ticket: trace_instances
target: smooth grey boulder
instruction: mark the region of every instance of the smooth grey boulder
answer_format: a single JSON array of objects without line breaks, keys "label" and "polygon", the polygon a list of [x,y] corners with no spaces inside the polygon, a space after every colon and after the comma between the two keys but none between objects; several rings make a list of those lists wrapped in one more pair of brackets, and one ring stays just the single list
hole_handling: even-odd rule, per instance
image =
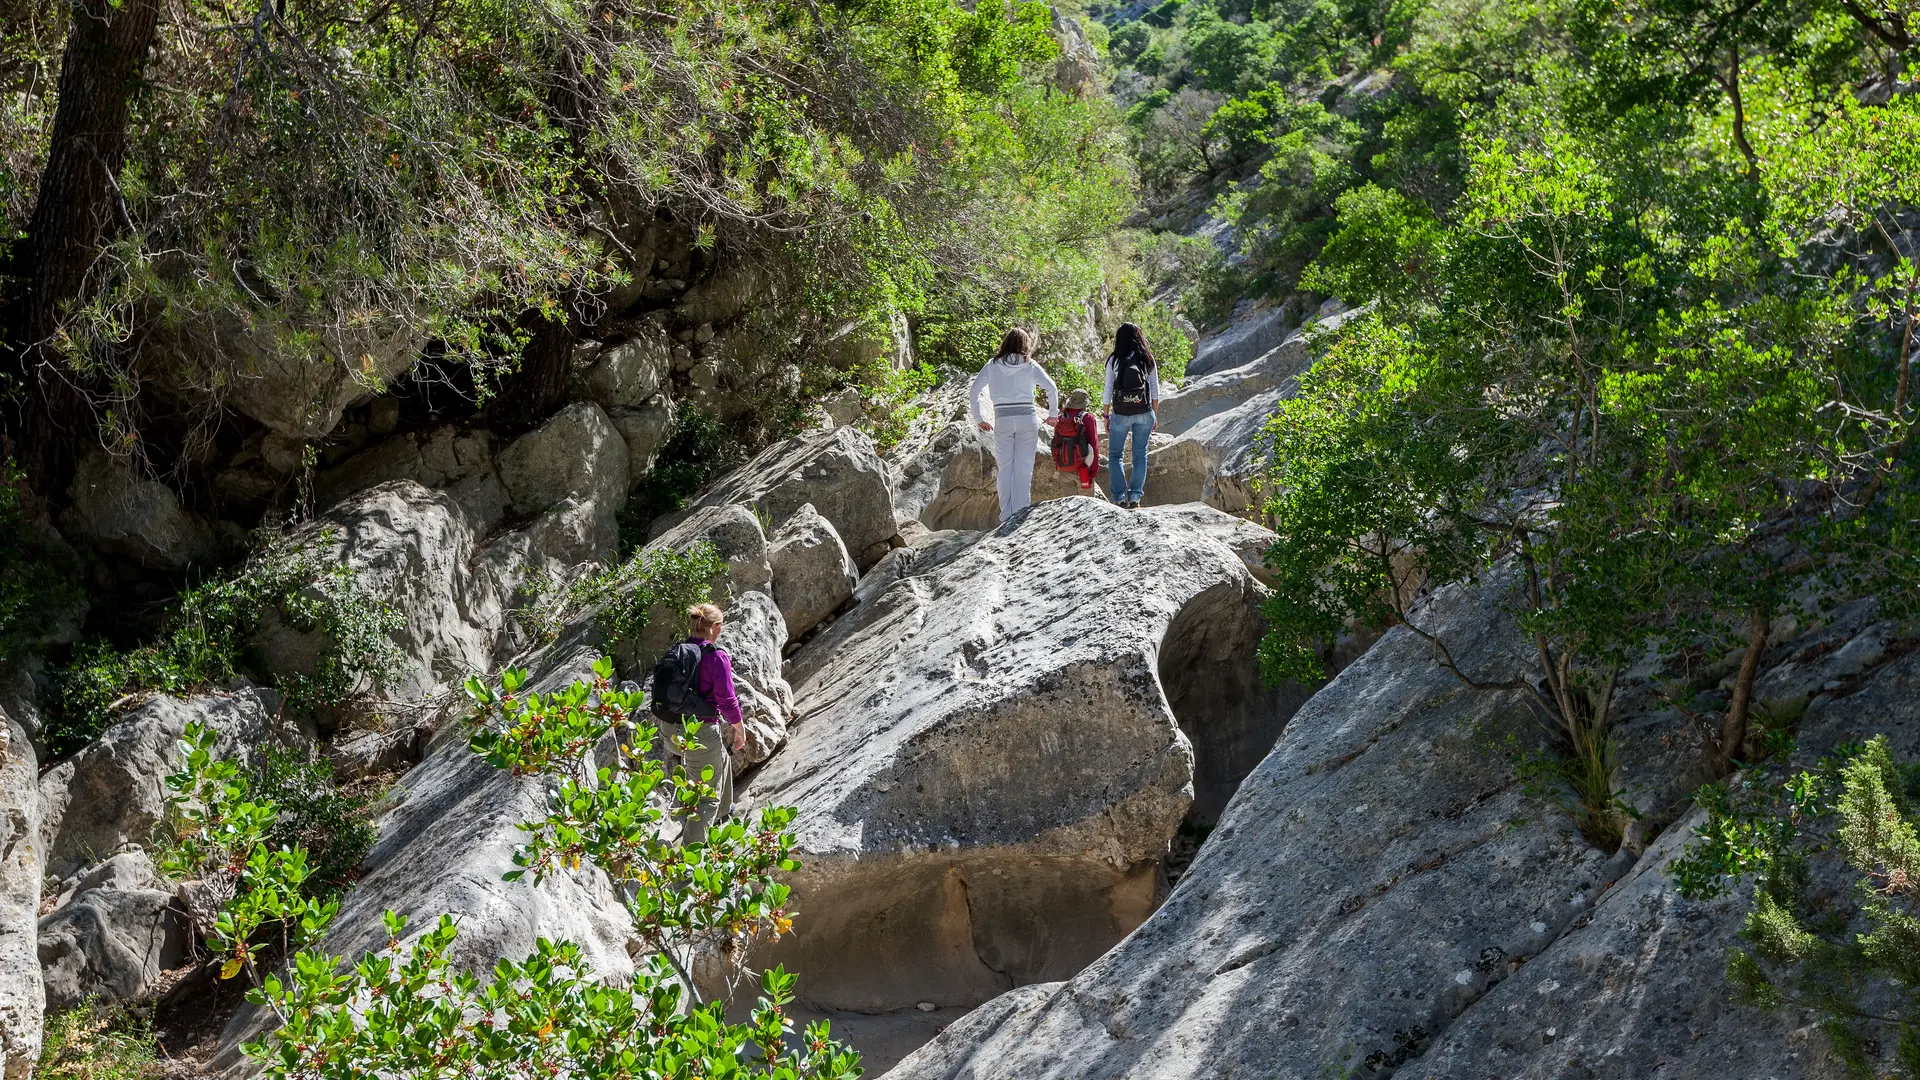
[{"label": "smooth grey boulder", "polygon": [[[1692,902],[1675,893],[1668,868],[1701,819],[1697,812],[1669,825],[1637,859],[1631,845],[1609,858],[1573,831],[1564,814],[1525,794],[1501,745],[1509,734],[1526,746],[1539,738],[1517,692],[1471,690],[1440,668],[1426,642],[1397,627],[1300,709],[1270,755],[1247,780],[1165,906],[1127,940],[1069,981],[1003,996],[960,1021],[887,1074],[890,1079],[1215,1077],[1313,1080],[1330,1074],[1504,1080],[1763,1077],[1800,1080],[1843,1075],[1805,1012],[1759,1012],[1735,1004],[1725,978],[1727,950],[1737,942],[1746,895]],[[1872,635],[1853,619],[1781,645],[1761,683],[1781,691],[1830,686],[1805,707],[1797,756],[1808,763],[1842,743],[1888,732],[1900,753],[1920,752],[1920,655],[1882,656],[1847,680],[1830,677],[1850,666],[1843,645]],[[1524,671],[1524,644],[1502,607],[1511,581],[1498,575],[1481,587],[1444,589],[1417,618],[1447,637],[1465,669],[1486,680]],[[1623,699],[1622,757],[1650,758],[1677,726],[1635,691]],[[1670,778],[1622,779],[1629,797],[1665,804],[1678,791]],[[1676,779],[1697,746],[1662,764]]]},{"label": "smooth grey boulder", "polygon": [[[346,409],[374,397],[375,388],[388,385],[409,369],[433,335],[417,321],[396,317],[330,320],[318,327],[297,327],[282,321],[270,326],[271,308],[247,323],[221,316],[184,334],[194,340],[184,343],[190,365],[205,368],[210,361],[228,370],[196,373],[195,383],[205,385],[212,376],[224,379],[227,389],[225,404],[257,420],[280,435],[297,440],[316,439],[334,430]],[[300,330],[301,336],[318,345],[288,346]]]},{"label": "smooth grey boulder", "polygon": [[1187,365],[1185,375],[1189,380],[1241,366],[1254,360],[1284,342],[1292,332],[1297,313],[1289,304],[1260,310],[1236,321],[1224,331],[1204,338],[1197,343],[1194,356]]},{"label": "smooth grey boulder", "polygon": [[497,470],[518,514],[541,514],[569,499],[606,506],[609,518],[623,503],[628,484],[626,443],[601,409],[591,402],[576,402],[550,417],[541,427],[517,439],[498,454]]},{"label": "smooth grey boulder", "polygon": [[[528,524],[488,539],[474,556],[474,569],[508,608],[518,608],[594,569],[611,566],[618,554],[618,515],[629,490],[628,445],[599,407],[591,402],[575,402],[502,451],[497,460],[498,473],[516,513],[535,516]],[[517,637],[507,637],[498,646],[495,659],[504,659],[526,643]]]},{"label": "smooth grey boulder", "polygon": [[[295,535],[296,542],[315,546],[328,560],[351,568],[356,586],[403,616],[404,624],[391,635],[406,660],[380,692],[390,700],[417,703],[460,683],[468,674],[489,669],[506,621],[502,598],[489,581],[472,573],[477,536],[475,525],[448,492],[431,490],[412,480],[394,480],[369,488],[338,504]],[[315,633],[298,631],[277,616],[266,620],[255,642],[276,672],[313,673],[325,642]]]},{"label": "smooth grey boulder", "polygon": [[68,491],[72,506],[61,515],[60,523],[69,535],[101,550],[110,551],[153,569],[178,570],[213,551],[213,532],[205,521],[183,508],[173,490],[158,481],[137,474],[132,461],[96,450],[82,458]]},{"label": "smooth grey boulder", "polygon": [[804,504],[779,526],[768,548],[773,577],[772,590],[790,635],[802,636],[829,617],[849,598],[860,575],[834,527],[809,504]]},{"label": "smooth grey boulder", "polygon": [[726,585],[733,594],[742,595],[748,592],[770,590],[773,577],[768,540],[760,520],[750,508],[734,503],[703,507],[682,518],[671,528],[657,534],[648,544],[646,550],[684,552],[703,542],[713,545],[715,552],[727,565]]},{"label": "smooth grey boulder", "polygon": [[655,522],[650,532],[656,538],[698,509],[734,503],[752,506],[764,522],[785,522],[801,505],[810,503],[832,524],[858,567],[868,567],[885,553],[896,530],[890,473],[867,435],[849,427],[804,434],[767,448],[741,468],[721,479],[684,512]]},{"label": "smooth grey boulder", "polygon": [[665,387],[671,374],[672,342],[660,327],[642,323],[640,330],[629,340],[602,350],[581,377],[586,395],[606,410],[639,405]]},{"label": "smooth grey boulder", "polygon": [[41,806],[35,754],[24,728],[0,711],[0,734],[6,735],[0,750],[0,1080],[27,1080],[40,1054],[45,996],[38,957],[38,921],[44,873],[44,852],[41,839]]},{"label": "smooth grey boulder", "polygon": [[671,401],[664,395],[656,395],[635,407],[609,410],[609,418],[627,446],[629,485],[636,486],[650,473],[661,449],[672,436],[676,419],[676,411]]},{"label": "smooth grey boulder", "polygon": [[250,761],[274,744],[296,744],[298,737],[275,722],[276,703],[254,687],[244,686],[231,692],[198,694],[188,697],[155,696],[111,726],[93,743],[40,779],[43,804],[42,835],[46,845],[46,874],[61,880],[132,845],[146,845],[170,806],[164,779],[178,768],[178,742],[190,722],[201,721],[218,734],[215,755]]},{"label": "smooth grey boulder", "polygon": [[91,999],[104,1004],[142,999],[156,984],[162,974],[187,960],[189,943],[188,923],[143,852],[127,851],[88,872],[58,909],[39,920],[37,954],[44,981],[45,1007],[49,1013],[74,1008]]},{"label": "smooth grey boulder", "polygon": [[[626,945],[630,921],[605,877],[594,870],[558,876],[536,887],[531,881],[505,882],[500,876],[513,868],[512,852],[525,838],[517,824],[545,814],[545,781],[539,776],[516,778],[472,753],[457,730],[440,737],[426,758],[401,779],[390,798],[393,806],[377,821],[378,839],[362,865],[363,876],[346,896],[321,948],[351,959],[385,946],[388,939],[382,916],[389,909],[409,916],[408,940],[432,926],[443,913],[454,916],[461,930],[449,956],[457,965],[484,973],[501,957],[523,958],[533,952],[537,937],[577,941],[597,976],[616,981],[632,977]],[[546,693],[591,676],[591,665],[603,650],[590,634],[567,637],[530,661],[528,691]],[[257,1010],[243,1009],[226,1028],[212,1068],[232,1074],[247,1069],[237,1045],[264,1029]]]},{"label": "smooth grey boulder", "polygon": [[[1272,742],[1300,694],[1261,688],[1252,658],[1262,588],[1205,520],[1130,513],[1089,498],[1041,503],[921,573],[910,572],[846,614],[796,657],[798,723],[788,745],[746,783],[742,806],[794,805],[801,870],[792,880],[800,930],[758,958],[804,973],[799,992],[814,1005],[872,1013],[930,1004],[974,1005],[1014,985],[1069,976],[1141,922],[1159,900],[1162,856],[1195,797],[1196,774],[1206,799],[1225,801],[1210,785],[1243,740]],[[1062,535],[1101,536],[1105,541],[1062,550],[1052,539]]]}]

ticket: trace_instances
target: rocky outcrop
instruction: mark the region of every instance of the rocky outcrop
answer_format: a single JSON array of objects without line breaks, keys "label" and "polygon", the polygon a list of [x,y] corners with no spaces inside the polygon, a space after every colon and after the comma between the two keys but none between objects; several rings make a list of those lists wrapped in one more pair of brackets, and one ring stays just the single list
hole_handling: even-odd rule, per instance
[{"label": "rocky outcrop", "polygon": [[516,514],[539,515],[570,499],[605,507],[608,518],[622,504],[628,485],[626,444],[603,411],[592,403],[574,403],[547,420],[541,427],[511,443],[498,455],[497,468]]},{"label": "rocky outcrop", "polygon": [[180,965],[187,957],[189,930],[183,914],[174,904],[173,893],[157,878],[146,855],[136,850],[119,854],[85,874],[62,899],[61,907],[38,922],[38,961],[44,976],[46,1009],[51,1012],[74,1008],[91,999],[103,1004],[136,1000],[148,995],[165,972]]},{"label": "rocky outcrop", "polygon": [[790,634],[802,636],[834,613],[851,595],[859,576],[851,557],[831,523],[815,511],[811,504],[803,505],[781,525],[772,540],[769,553],[773,577],[773,593]]},{"label": "rocky outcrop", "polygon": [[[352,569],[356,585],[403,616],[404,624],[392,636],[406,658],[391,684],[381,688],[384,697],[405,702],[420,702],[491,666],[506,616],[501,597],[488,579],[474,575],[472,566],[477,540],[475,525],[449,493],[429,490],[413,480],[398,480],[372,487],[338,505],[304,529],[296,540],[321,547],[329,558]],[[256,641],[276,670],[310,673],[317,663],[323,641],[276,618],[268,620]]]},{"label": "rocky outcrop", "polygon": [[[1690,902],[1674,892],[1667,863],[1685,847],[1699,814],[1667,825],[1663,808],[1688,787],[1683,750],[1663,752],[1678,719],[1632,697],[1620,730],[1623,757],[1653,763],[1623,784],[1658,837],[1642,856],[1631,845],[1611,857],[1582,840],[1563,815],[1525,793],[1500,745],[1511,735],[1527,746],[1540,738],[1517,692],[1471,691],[1437,665],[1427,644],[1395,628],[1298,711],[1272,752],[1247,779],[1168,902],[1131,937],[1069,981],[1009,993],[971,1014],[889,1072],[889,1080],[1039,1078],[1400,1076],[1460,1080],[1578,1076],[1694,1080],[1734,1076],[1800,1080],[1841,1074],[1805,1017],[1752,1011],[1734,1003],[1724,980],[1727,949],[1735,944],[1746,897]],[[1798,755],[1809,763],[1838,744],[1889,732],[1902,753],[1920,752],[1920,656],[1875,647],[1880,628],[1842,616],[1835,625],[1773,650],[1783,660],[1761,681],[1767,692],[1805,703]],[[1499,577],[1484,587],[1443,590],[1427,613],[1470,673],[1495,680],[1523,670],[1523,643],[1502,608],[1509,582]]]},{"label": "rocky outcrop", "polygon": [[[461,930],[451,958],[467,968],[485,971],[500,957],[524,957],[533,951],[537,937],[564,938],[579,943],[597,974],[616,980],[631,976],[632,963],[625,950],[627,915],[604,877],[595,872],[554,878],[541,885],[501,880],[523,835],[517,823],[545,814],[545,788],[540,777],[515,778],[473,754],[457,731],[450,731],[399,783],[389,800],[393,807],[377,823],[380,835],[362,865],[363,876],[348,894],[321,947],[351,959],[385,945],[388,936],[381,917],[387,909],[411,916],[410,934],[419,934],[446,912],[457,918]],[[591,637],[574,636],[552,647],[530,665],[529,691],[550,692],[586,676],[601,649]],[[214,1068],[231,1070],[243,1065],[237,1044],[260,1030],[260,1016],[246,1009],[228,1027]]]},{"label": "rocky outcrop", "polygon": [[747,741],[743,750],[733,755],[736,772],[766,760],[786,742],[794,710],[793,691],[783,674],[782,655],[789,635],[779,608],[767,593],[754,591],[738,595],[727,607],[720,643],[729,653],[745,720]]},{"label": "rocky outcrop", "polygon": [[484,429],[446,425],[403,434],[375,445],[315,477],[316,502],[325,510],[344,499],[356,498],[372,487],[403,479],[429,489],[445,489],[447,496],[470,517],[475,531],[484,532],[500,522],[508,510],[509,497],[493,470],[494,436]]},{"label": "rocky outcrop", "polygon": [[[1158,901],[1161,857],[1194,798],[1195,776],[1214,776],[1210,762],[1248,722],[1271,743],[1293,701],[1258,688],[1249,650],[1259,631],[1257,582],[1203,517],[1124,512],[1093,498],[1042,503],[920,573],[909,571],[840,619],[795,659],[797,707],[804,716],[787,748],[754,775],[741,795],[745,806],[796,805],[800,870],[792,882],[802,930],[762,958],[806,973],[801,990],[815,1005],[864,1011],[979,1002],[1013,985],[1068,976],[1140,923]],[[1105,542],[1067,550],[1039,540],[1064,535],[1100,536]]]},{"label": "rocky outcrop", "polygon": [[518,607],[596,567],[612,565],[618,550],[617,512],[624,506],[629,486],[628,445],[597,405],[580,401],[560,411],[535,430],[512,443],[497,457],[497,468],[515,514],[533,516],[528,524],[490,538],[474,557],[475,571],[487,579],[506,607]]},{"label": "rocky outcrop", "polygon": [[60,880],[132,846],[147,844],[169,805],[164,779],[178,768],[178,742],[190,722],[201,721],[218,734],[215,754],[248,762],[273,744],[297,738],[276,724],[277,703],[265,692],[244,686],[231,692],[199,694],[183,698],[158,695],[109,727],[94,743],[40,778],[44,818],[41,827],[48,878]]},{"label": "rocky outcrop", "polygon": [[1282,305],[1256,311],[1236,321],[1224,331],[1206,337],[1197,343],[1195,354],[1186,367],[1185,375],[1190,380],[1249,363],[1284,342],[1293,330],[1298,314],[1291,306]]},{"label": "rocky outcrop", "polygon": [[661,450],[672,436],[676,420],[676,411],[671,401],[664,395],[657,395],[632,408],[609,409],[609,419],[626,444],[628,452],[628,473],[630,485],[638,485],[650,472]]},{"label": "rocky outcrop", "polygon": [[136,474],[132,461],[95,450],[82,459],[68,491],[72,506],[61,516],[61,525],[74,539],[129,559],[143,567],[176,571],[211,553],[215,541],[207,523],[183,508],[173,490],[161,482]]},{"label": "rocky outcrop", "polygon": [[41,1043],[44,999],[37,949],[37,922],[42,895],[44,849],[41,838],[41,808],[34,751],[24,728],[0,711],[0,732],[7,736],[0,748],[0,1080],[26,1080],[38,1059]]},{"label": "rocky outcrop", "polygon": [[658,393],[668,385],[672,370],[672,342],[662,330],[650,324],[642,324],[639,332],[632,338],[602,350],[581,376],[585,395],[606,410],[636,406]]},{"label": "rocky outcrop", "polygon": [[858,567],[868,567],[885,553],[896,530],[892,487],[888,469],[866,435],[852,428],[844,427],[805,434],[767,448],[744,466],[720,480],[685,512],[657,521],[650,532],[656,538],[701,508],[733,504],[750,505],[762,521],[782,523],[803,505],[810,503],[831,523]]}]

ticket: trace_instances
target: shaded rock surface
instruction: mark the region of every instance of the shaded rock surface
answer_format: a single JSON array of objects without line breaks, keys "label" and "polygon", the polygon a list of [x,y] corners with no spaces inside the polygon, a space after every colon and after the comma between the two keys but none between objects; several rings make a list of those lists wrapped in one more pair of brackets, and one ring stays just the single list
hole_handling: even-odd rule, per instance
[{"label": "shaded rock surface", "polygon": [[74,1008],[91,999],[104,1004],[141,999],[154,987],[162,974],[186,960],[189,940],[187,922],[174,903],[173,891],[157,878],[145,853],[132,851],[121,853],[84,875],[58,909],[39,921],[37,954],[44,980],[46,1007],[49,1013]]},{"label": "shaded rock surface", "polygon": [[258,754],[278,741],[297,738],[279,727],[273,718],[278,704],[265,692],[246,686],[232,692],[201,694],[183,698],[158,695],[109,727],[94,743],[40,778],[43,812],[41,827],[48,877],[61,880],[132,845],[146,845],[169,807],[164,778],[178,768],[178,742],[190,721],[204,722],[220,736],[214,753],[252,764]]},{"label": "shaded rock surface", "polygon": [[[788,745],[745,785],[742,803],[795,805],[802,870],[793,881],[802,930],[765,958],[807,973],[801,992],[815,1005],[874,1013],[916,1005],[975,1004],[1010,986],[1069,975],[1145,919],[1159,897],[1159,860],[1194,798],[1194,779],[1238,717],[1255,717],[1271,743],[1292,704],[1282,695],[1193,694],[1186,675],[1205,668],[1193,650],[1220,644],[1201,623],[1245,630],[1255,625],[1261,587],[1204,519],[1124,512],[1096,499],[1068,499],[1040,504],[922,572],[909,571],[845,615],[794,659],[796,705],[804,717]],[[1063,552],[1044,540],[1064,533],[1106,536],[1110,542]]]},{"label": "shaded rock surface", "polygon": [[0,1079],[25,1080],[39,1056],[45,995],[38,958],[38,919],[42,893],[44,851],[40,834],[41,803],[34,750],[23,727],[0,711],[0,731],[7,736],[0,752]]},{"label": "shaded rock surface", "polygon": [[775,602],[767,593],[757,591],[740,594],[726,608],[726,617],[719,643],[729,653],[746,726],[747,743],[742,751],[732,754],[736,773],[767,759],[786,742],[794,708],[793,690],[783,674],[782,654],[788,639],[787,627]]},{"label": "shaded rock surface", "polygon": [[868,567],[885,553],[896,530],[891,479],[870,438],[853,428],[844,427],[805,434],[767,448],[744,466],[718,481],[685,512],[655,522],[649,534],[656,538],[699,509],[733,503],[752,506],[764,522],[783,523],[804,504],[810,503],[832,524],[858,567]]},{"label": "shaded rock surface", "polygon": [[131,461],[95,450],[81,460],[68,492],[73,504],[61,517],[61,526],[75,538],[150,568],[177,570],[210,553],[215,543],[210,525],[184,508],[172,489],[158,481],[137,474]]}]

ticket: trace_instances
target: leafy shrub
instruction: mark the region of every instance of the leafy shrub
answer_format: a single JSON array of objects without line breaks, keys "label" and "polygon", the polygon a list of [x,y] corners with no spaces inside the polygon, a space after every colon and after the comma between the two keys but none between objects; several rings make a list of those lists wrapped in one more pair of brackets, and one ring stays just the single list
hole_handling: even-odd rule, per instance
[{"label": "leafy shrub", "polygon": [[897,370],[888,365],[883,365],[868,394],[868,413],[874,416],[869,429],[877,447],[884,452],[898,444],[908,433],[913,423],[924,412],[924,404],[917,400],[937,387],[942,381],[941,372],[924,362],[911,368]]},{"label": "leafy shrub", "polygon": [[107,1008],[90,1003],[46,1017],[41,1053],[35,1074],[43,1080],[153,1080],[163,1074],[150,1022],[142,1015],[125,1008]]},{"label": "leafy shrub", "polygon": [[229,683],[242,673],[249,637],[269,613],[276,611],[296,629],[320,634],[324,643],[315,672],[282,676],[272,680],[294,710],[344,703],[364,685],[378,686],[395,673],[403,658],[389,635],[404,625],[403,617],[358,585],[352,568],[325,560],[317,551],[331,540],[327,533],[305,547],[283,537],[271,537],[236,574],[186,589],[171,604],[161,639],[125,650],[101,640],[80,645],[71,661],[53,672],[58,691],[44,734],[53,756],[76,752],[100,733],[121,708],[146,691],[178,693]]},{"label": "leafy shrub", "polygon": [[[283,950],[318,938],[337,910],[339,886],[371,845],[371,830],[342,811],[344,801],[312,790],[327,774],[302,770],[299,762],[276,761],[271,753],[260,775],[249,775],[234,762],[213,756],[219,735],[202,723],[190,722],[180,742],[181,769],[165,779],[179,835],[163,864],[169,873],[206,882],[209,889],[229,897],[208,932],[222,963],[220,977],[227,980],[246,970],[258,978],[261,963],[275,946]],[[318,840],[336,878],[332,881],[319,877],[303,841]],[[291,795],[295,802],[283,807],[274,796]]]},{"label": "leafy shrub", "polygon": [[[1873,1043],[1893,1045],[1898,1077],[1920,1077],[1920,876],[1920,763],[1896,761],[1884,736],[1842,747],[1806,771],[1773,770],[1730,785],[1710,785],[1696,797],[1709,814],[1686,853],[1668,866],[1680,893],[1696,899],[1723,895],[1734,882],[1753,882],[1753,902],[1740,935],[1748,946],[1729,951],[1727,976],[1741,1002],[1766,1011],[1791,1006],[1814,1010],[1836,1056],[1854,1076],[1876,1076],[1866,1048]],[[1836,875],[1852,880],[1851,896],[1824,886]]]},{"label": "leafy shrub", "polygon": [[367,818],[367,799],[348,796],[335,787],[333,766],[326,757],[289,748],[274,748],[267,753],[258,774],[252,778],[252,797],[272,804],[277,812],[263,840],[271,848],[303,847],[308,853],[312,873],[303,886],[308,897],[323,898],[346,889],[378,835]]},{"label": "leafy shrub", "polygon": [[6,567],[0,578],[0,661],[10,660],[41,641],[59,615],[74,608],[83,596],[78,584],[78,567],[72,553],[49,543],[29,514],[30,497],[23,476],[10,459],[0,463],[0,567]]},{"label": "leafy shrub", "polygon": [[689,406],[677,416],[671,436],[664,443],[646,480],[633,492],[619,518],[621,525],[621,548],[623,555],[644,545],[646,532],[653,519],[682,510],[688,499],[721,474],[745,462],[745,448],[735,440],[711,413]]},{"label": "leafy shrub", "polygon": [[[457,971],[447,960],[459,932],[449,915],[406,943],[407,918],[387,912],[388,945],[356,962],[309,949],[298,953],[282,972],[260,972],[246,955],[227,961],[222,974],[251,973],[249,1000],[272,1011],[278,1029],[244,1046],[270,1077],[309,1080],[350,1075],[527,1078],[561,1076],[763,1077],[773,1080],[838,1080],[859,1075],[858,1055],[833,1042],[826,1022],[813,1023],[794,1047],[786,1007],[793,999],[794,977],[777,968],[761,975],[762,996],[746,1024],[728,1022],[724,1001],[703,1001],[688,968],[696,949],[731,959],[738,978],[752,938],[791,932],[787,887],[774,877],[794,870],[791,808],[766,808],[752,822],[732,818],[710,830],[704,843],[684,847],[661,838],[663,821],[691,816],[713,792],[710,773],[694,778],[650,753],[658,732],[642,722],[643,697],[614,689],[612,659],[602,657],[591,676],[551,695],[521,694],[526,672],[509,669],[495,685],[470,678],[470,747],[498,769],[546,779],[547,816],[523,825],[529,841],[517,850],[507,880],[541,879],[588,863],[612,876],[627,907],[644,966],[625,985],[599,982],[575,942],[540,940],[525,960],[501,959],[487,977]],[[307,863],[297,846],[273,859],[247,859],[264,873],[222,915],[223,925],[242,928],[250,894],[295,897]],[[315,941],[336,909],[300,904],[296,940]],[[200,758],[193,767],[225,791],[237,770]],[[595,767],[595,751],[613,733],[621,750],[611,765]],[[245,815],[203,819],[213,832]]]},{"label": "leafy shrub", "polygon": [[583,612],[594,609],[597,624],[609,635],[609,644],[638,640],[644,635],[656,606],[674,613],[710,598],[715,579],[726,572],[726,564],[710,543],[699,543],[685,551],[640,550],[618,566],[585,576],[541,596],[535,604],[519,612],[534,637],[541,642],[554,640],[568,620]]}]

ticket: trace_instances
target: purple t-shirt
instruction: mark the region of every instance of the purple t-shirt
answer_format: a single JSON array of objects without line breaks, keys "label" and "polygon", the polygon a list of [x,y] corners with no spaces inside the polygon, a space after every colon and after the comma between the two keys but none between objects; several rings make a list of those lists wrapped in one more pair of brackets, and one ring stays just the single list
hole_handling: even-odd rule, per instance
[{"label": "purple t-shirt", "polygon": [[[743,719],[732,674],[730,657],[724,649],[716,645],[704,649],[701,662],[696,672],[695,689],[707,701],[712,704],[720,717],[730,724],[741,724]],[[704,639],[688,638],[688,643],[705,644]]]}]

